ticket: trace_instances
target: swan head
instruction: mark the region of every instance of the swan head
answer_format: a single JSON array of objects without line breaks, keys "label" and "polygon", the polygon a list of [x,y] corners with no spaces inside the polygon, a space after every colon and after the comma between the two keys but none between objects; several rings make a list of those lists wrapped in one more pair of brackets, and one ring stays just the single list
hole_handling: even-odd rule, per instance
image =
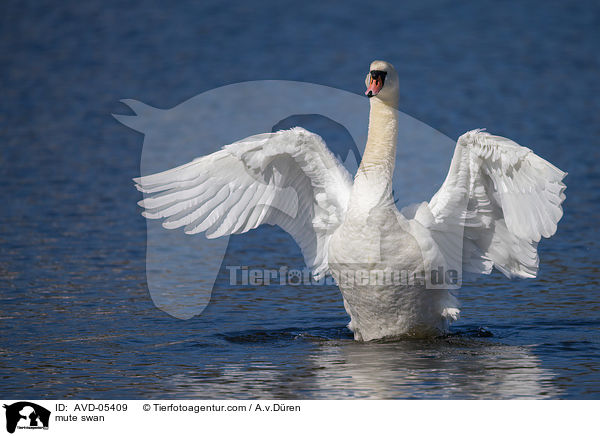
[{"label": "swan head", "polygon": [[365,82],[367,89],[364,94],[371,98],[376,98],[388,104],[397,105],[399,86],[398,75],[393,65],[387,62],[376,60],[371,63]]}]

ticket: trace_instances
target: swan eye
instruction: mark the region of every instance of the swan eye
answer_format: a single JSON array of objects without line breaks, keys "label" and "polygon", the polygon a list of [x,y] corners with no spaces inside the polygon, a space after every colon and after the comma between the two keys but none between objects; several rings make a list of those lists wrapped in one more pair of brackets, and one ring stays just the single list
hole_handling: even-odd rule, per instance
[{"label": "swan eye", "polygon": [[386,71],[377,70],[374,70],[370,71],[371,78],[371,82],[374,80],[379,82],[380,80],[381,82],[381,86],[385,85],[384,84],[387,73]]}]

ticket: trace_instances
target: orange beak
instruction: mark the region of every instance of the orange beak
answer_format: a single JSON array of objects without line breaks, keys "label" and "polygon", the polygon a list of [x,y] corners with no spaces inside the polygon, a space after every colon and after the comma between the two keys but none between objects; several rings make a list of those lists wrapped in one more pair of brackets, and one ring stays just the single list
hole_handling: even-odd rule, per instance
[{"label": "orange beak", "polygon": [[378,94],[381,90],[383,86],[383,80],[379,77],[373,78],[373,76],[371,76],[369,85],[365,93],[369,98],[374,96]]}]

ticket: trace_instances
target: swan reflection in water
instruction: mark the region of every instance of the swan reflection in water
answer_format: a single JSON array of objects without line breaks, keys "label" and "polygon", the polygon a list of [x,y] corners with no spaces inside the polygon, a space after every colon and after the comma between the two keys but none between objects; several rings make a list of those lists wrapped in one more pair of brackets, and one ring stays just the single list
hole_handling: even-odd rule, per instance
[{"label": "swan reflection in water", "polygon": [[[280,333],[256,332],[251,337],[244,335],[228,336],[229,340],[252,348],[251,355],[237,363],[226,363],[222,368],[215,365],[169,378],[160,389],[167,395],[195,398],[238,398],[307,399],[531,399],[555,398],[560,394],[552,382],[554,374],[541,366],[540,361],[528,348],[501,344],[484,338],[458,336],[427,340],[408,340],[384,343],[357,343],[348,339],[318,340],[312,353],[290,353],[285,341],[307,341],[307,337],[302,334],[288,334],[277,353],[261,354],[263,344],[270,349]],[[252,340],[268,342],[257,345]]]},{"label": "swan reflection in water", "polygon": [[[367,344],[363,348],[354,343],[344,347],[325,346],[320,354],[313,357],[320,368],[316,378],[320,390],[346,398],[361,397],[381,399],[392,398],[427,398],[528,399],[553,397],[556,393],[550,382],[553,374],[541,368],[539,359],[526,348],[489,343],[484,341],[455,338],[451,340],[417,341],[406,341],[398,343],[376,344]],[[416,391],[413,386],[419,386]]]}]

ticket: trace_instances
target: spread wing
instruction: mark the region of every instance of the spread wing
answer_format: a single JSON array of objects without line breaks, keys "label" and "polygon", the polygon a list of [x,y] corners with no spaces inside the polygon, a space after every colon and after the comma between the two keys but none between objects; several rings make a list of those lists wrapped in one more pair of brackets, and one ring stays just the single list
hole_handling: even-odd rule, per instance
[{"label": "spread wing", "polygon": [[332,233],[343,221],[351,189],[350,174],[328,149],[321,137],[301,128],[294,129],[252,136],[224,147],[218,151],[167,171],[134,179],[136,187],[146,195],[138,204],[144,208],[143,216],[150,219],[163,219],[163,227],[170,229],[184,227],[185,233],[192,234],[203,232],[210,238],[246,232],[263,224],[278,225],[290,234],[300,246],[306,262],[317,277],[327,272],[327,246]]},{"label": "spread wing", "polygon": [[[565,200],[563,179],[567,174],[527,149],[508,139],[477,130],[466,133],[459,138],[447,177],[442,186],[428,204],[430,214],[427,225],[446,259],[462,254],[462,271],[489,274],[494,266],[508,277],[536,277],[539,260],[536,246],[542,236],[548,238],[556,232],[558,222],[563,215],[561,203]],[[452,240],[458,235],[462,244],[462,250],[453,250]]]}]

